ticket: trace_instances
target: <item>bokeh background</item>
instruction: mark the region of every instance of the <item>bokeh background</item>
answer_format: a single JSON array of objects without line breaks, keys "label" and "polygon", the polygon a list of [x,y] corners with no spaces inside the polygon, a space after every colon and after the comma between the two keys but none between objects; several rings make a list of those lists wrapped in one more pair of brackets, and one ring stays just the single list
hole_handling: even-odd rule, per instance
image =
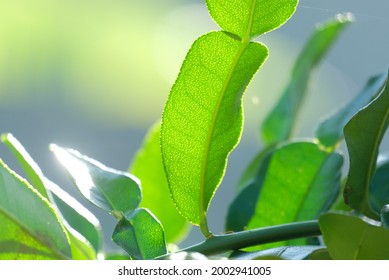
[{"label": "bokeh background", "polygon": [[[111,167],[122,170],[127,169],[147,130],[161,115],[165,101],[187,51],[194,40],[202,34],[212,30],[219,29],[209,16],[203,0],[147,0],[141,1],[119,0],[55,0],[0,0],[0,132],[10,132],[21,141],[49,178],[84,202],[67,177],[48,149],[50,142],[73,148]],[[265,116],[277,99],[287,81],[293,62],[316,24],[343,12],[352,12],[357,20],[343,34],[320,67],[311,86],[296,135],[300,137],[311,137],[316,123],[335,108],[351,99],[362,87],[369,77],[389,67],[389,39],[387,35],[389,23],[389,2],[384,0],[359,1],[355,0],[301,0],[294,17],[281,28],[257,39],[270,47],[270,57],[252,82],[244,97],[245,109],[245,127],[241,143],[231,155],[225,178],[212,203],[209,212],[210,229],[216,233],[223,231],[224,218],[240,174],[252,157],[261,147],[258,129]],[[111,249],[117,248],[109,239],[116,220],[86,203],[83,203],[100,218],[106,233],[106,248]],[[11,168],[20,171],[14,159],[4,146],[0,144],[0,156]],[[181,245],[184,246],[203,239],[195,228]]]}]

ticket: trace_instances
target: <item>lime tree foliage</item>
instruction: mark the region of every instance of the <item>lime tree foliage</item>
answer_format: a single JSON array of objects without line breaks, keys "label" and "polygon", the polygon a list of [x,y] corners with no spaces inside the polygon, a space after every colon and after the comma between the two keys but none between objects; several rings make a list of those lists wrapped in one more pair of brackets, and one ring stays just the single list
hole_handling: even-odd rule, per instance
[{"label": "lime tree foliage", "polygon": [[[26,180],[13,171],[0,159],[0,259],[169,259],[186,258],[273,259],[389,259],[389,161],[386,157],[377,162],[381,142],[389,123],[389,99],[388,72],[370,78],[354,99],[318,123],[310,139],[298,140],[293,134],[314,72],[340,34],[353,21],[351,14],[340,14],[317,26],[298,56],[279,100],[260,126],[259,133],[262,138],[262,148],[243,172],[225,218],[225,234],[215,234],[211,232],[207,219],[208,208],[224,176],[229,154],[239,143],[243,127],[243,112],[242,99],[246,88],[269,54],[267,47],[257,41],[258,37],[283,25],[294,13],[298,5],[298,0],[206,0],[210,15],[221,29],[205,34],[195,41],[189,50],[168,98],[160,121],[153,125],[127,171],[114,170],[72,149],[51,145],[50,149],[59,160],[82,195],[91,203],[112,215],[118,221],[110,237],[122,250],[117,253],[103,251],[102,243],[102,228],[97,218],[64,190],[46,177],[19,141],[11,133],[4,133],[1,139],[14,155],[24,171]],[[204,236],[204,241],[186,248],[174,246],[184,239],[192,226],[198,226]],[[337,149],[343,140],[349,149],[347,160]],[[349,171],[342,175],[342,167],[345,160],[349,161]]]}]

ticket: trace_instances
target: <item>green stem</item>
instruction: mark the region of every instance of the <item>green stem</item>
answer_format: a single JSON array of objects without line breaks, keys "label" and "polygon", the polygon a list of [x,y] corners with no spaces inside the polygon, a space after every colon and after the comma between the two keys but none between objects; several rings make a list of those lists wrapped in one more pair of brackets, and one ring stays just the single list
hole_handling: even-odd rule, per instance
[{"label": "green stem", "polygon": [[298,222],[250,230],[217,236],[214,236],[200,243],[184,249],[181,251],[189,251],[198,252],[206,255],[210,255],[232,250],[236,250],[252,246],[298,238],[309,237],[321,235],[319,225],[317,220],[312,221]]}]

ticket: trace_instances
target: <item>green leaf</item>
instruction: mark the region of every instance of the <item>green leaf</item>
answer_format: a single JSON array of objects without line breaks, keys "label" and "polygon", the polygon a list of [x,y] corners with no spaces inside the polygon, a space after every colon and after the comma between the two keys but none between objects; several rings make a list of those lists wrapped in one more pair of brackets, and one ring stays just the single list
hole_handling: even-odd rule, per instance
[{"label": "green leaf", "polygon": [[178,209],[187,220],[197,225],[202,225],[202,230],[205,235],[209,235],[205,215],[212,197],[221,181],[225,171],[228,156],[231,151],[238,143],[242,132],[242,94],[254,74],[267,57],[268,52],[266,47],[258,43],[243,43],[223,32],[213,32],[204,35],[195,41],[183,63],[180,73],[171,91],[163,113],[163,120],[161,130],[161,145],[163,161],[169,185],[170,191]]},{"label": "green leaf", "polygon": [[343,128],[353,115],[357,113],[361,109],[374,99],[381,91],[386,82],[387,76],[387,72],[382,74],[374,77],[369,80],[361,92],[349,103],[341,109],[321,122],[317,127],[315,131],[315,134],[320,143],[327,147],[334,147],[343,137]]},{"label": "green leaf", "polygon": [[292,16],[296,9],[298,2],[297,0],[279,0],[275,1],[259,0],[207,0],[206,2],[211,16],[220,27],[224,30],[237,35],[241,38],[250,38],[255,37],[275,29],[279,27],[287,21]]},{"label": "green leaf", "polygon": [[272,156],[273,148],[264,152],[260,153],[261,157],[257,157],[261,159],[259,163],[257,174],[253,181],[236,196],[229,207],[227,216],[226,225],[226,231],[236,231],[234,232],[245,230],[256,210],[256,206],[259,195],[265,179],[267,174],[268,168]]},{"label": "green leaf", "polygon": [[68,236],[69,236],[70,243],[72,254],[72,259],[75,260],[95,260],[97,259],[97,255],[95,250],[88,240],[86,239],[80,234],[76,231],[71,229],[72,228],[67,227]]},{"label": "green leaf", "polygon": [[332,258],[334,259],[347,260],[380,260],[389,259],[389,230],[375,224],[370,220],[361,218],[345,213],[325,213],[319,219],[320,228],[323,234],[324,241]]},{"label": "green leaf", "polygon": [[328,153],[320,149],[317,144],[310,142],[296,142],[285,145],[274,151],[268,169],[256,207],[255,213],[248,226],[250,229],[293,222],[313,219],[317,218],[319,214],[328,209],[336,197],[339,191],[340,179],[340,173],[343,160],[342,156],[336,153]]},{"label": "green leaf", "polygon": [[381,210],[380,214],[381,220],[383,227],[387,228],[388,230],[389,228],[389,204],[388,204],[384,206]]},{"label": "green leaf", "polygon": [[0,236],[0,259],[68,259],[72,257],[67,234],[55,211],[49,203],[39,192],[34,189],[24,180],[12,171],[0,160],[0,223],[1,227]]},{"label": "green leaf", "polygon": [[100,223],[94,214],[93,214],[81,204],[74,198],[51,181],[46,180],[45,184],[52,195],[52,199],[55,205],[58,209],[64,221],[68,224],[70,228],[75,230],[75,231],[83,236],[93,247],[96,252],[101,251],[102,247],[103,239],[103,235]]},{"label": "green leaf", "polygon": [[52,150],[58,159],[65,168],[79,190],[89,201],[95,205],[119,218],[125,213],[133,211],[139,205],[141,198],[141,193],[139,180],[130,174],[109,168],[98,162],[90,158],[85,156],[74,150],[61,148],[55,145],[51,145]]},{"label": "green leaf", "polygon": [[378,164],[371,182],[369,189],[369,200],[372,210],[378,215],[380,215],[381,210],[385,205],[389,204],[389,160],[387,159],[383,162]]},{"label": "green leaf", "polygon": [[250,252],[240,252],[233,255],[230,259],[239,260],[251,260],[266,257],[279,257],[280,259],[293,260],[303,260],[308,258],[310,254],[319,249],[323,246],[283,246],[279,247],[260,251]]},{"label": "green leaf", "polygon": [[174,242],[183,238],[188,232],[190,227],[186,220],[180,215],[176,208],[170,195],[169,188],[163,166],[160,145],[160,121],[149,130],[149,131],[144,141],[143,146],[136,155],[129,171],[137,177],[141,181],[142,187],[142,197],[141,206],[150,210],[158,219],[161,223],[164,229],[167,243]]},{"label": "green leaf", "polygon": [[257,180],[259,170],[260,170],[264,160],[275,147],[275,145],[271,145],[266,147],[260,151],[258,153],[251,161],[247,167],[246,167],[241,176],[237,186],[237,191],[239,192],[241,191],[253,182]]},{"label": "green leaf", "polygon": [[369,204],[369,190],[371,181],[375,170],[379,147],[389,123],[389,90],[387,82],[385,87],[378,97],[365,107],[360,110],[347,124],[344,129],[345,138],[349,154],[350,162],[348,177],[344,193],[345,202],[352,208],[371,218],[378,219],[378,217],[372,210]]},{"label": "green leaf", "polygon": [[1,140],[10,150],[14,155],[22,167],[26,175],[29,179],[31,184],[41,195],[47,199],[49,199],[44,183],[43,184],[44,178],[43,173],[39,167],[27,152],[21,144],[12,134],[8,133],[1,134]]},{"label": "green leaf", "polygon": [[163,228],[157,219],[147,209],[139,208],[130,213],[126,214],[118,223],[114,230],[112,237],[113,241],[120,246],[134,259],[152,259],[166,254],[167,253]]},{"label": "green leaf", "polygon": [[266,144],[276,143],[290,138],[292,133],[307,91],[308,85],[314,70],[323,58],[340,33],[352,20],[352,17],[349,13],[344,15],[339,15],[325,24],[319,25],[305,45],[297,60],[293,69],[289,83],[282,94],[280,99],[274,108],[266,118],[262,126],[262,137]]},{"label": "green leaf", "polygon": [[102,248],[102,233],[100,224],[96,217],[88,210],[67,193],[55,184],[46,178],[39,167],[22,145],[15,137],[8,133],[2,135],[1,139],[8,147],[15,156],[22,167],[33,187],[34,187],[55,206],[58,208],[62,216],[67,221],[66,227],[70,230],[74,229],[84,236],[93,246],[97,252]]}]

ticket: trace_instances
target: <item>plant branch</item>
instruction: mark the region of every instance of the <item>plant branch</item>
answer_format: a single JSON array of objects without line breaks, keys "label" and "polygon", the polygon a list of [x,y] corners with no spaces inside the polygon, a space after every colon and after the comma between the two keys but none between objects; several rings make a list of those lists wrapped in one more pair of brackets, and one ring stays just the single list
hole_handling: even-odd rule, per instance
[{"label": "plant branch", "polygon": [[210,255],[232,250],[236,250],[256,245],[299,238],[317,236],[322,234],[317,220],[312,221],[298,222],[250,230],[216,236],[214,236],[200,243],[184,249],[181,251],[189,251],[198,252],[206,255]]}]

